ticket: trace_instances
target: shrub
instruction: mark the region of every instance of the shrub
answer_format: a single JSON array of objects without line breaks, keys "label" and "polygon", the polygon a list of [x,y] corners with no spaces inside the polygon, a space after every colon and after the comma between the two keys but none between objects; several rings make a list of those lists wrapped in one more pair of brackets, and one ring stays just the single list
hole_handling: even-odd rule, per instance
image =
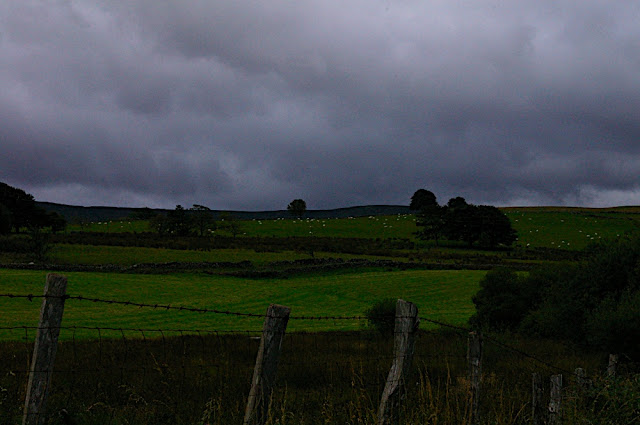
[{"label": "shrub", "polygon": [[383,334],[392,334],[394,330],[397,299],[387,298],[376,302],[365,312],[369,325],[378,331]]},{"label": "shrub", "polygon": [[591,342],[602,349],[612,353],[623,353],[634,358],[640,358],[640,315],[639,311],[640,301],[640,291],[623,294],[619,301],[612,298],[604,300],[587,322],[588,337]]},{"label": "shrub", "polygon": [[498,268],[488,272],[480,283],[481,289],[472,299],[476,307],[476,313],[471,317],[470,322],[474,327],[488,327],[494,329],[515,329],[520,323],[532,304],[531,299],[533,295],[527,289],[526,280],[518,276],[515,271],[505,268]]},{"label": "shrub", "polygon": [[581,423],[598,424],[628,424],[637,423],[640,410],[640,375],[633,375],[624,379],[608,379],[598,378],[593,382],[593,386],[588,393],[587,398],[590,402],[580,410],[582,418]]},{"label": "shrub", "polygon": [[512,271],[502,269],[489,272],[481,283],[481,289],[473,298],[477,312],[472,318],[474,325],[496,329],[511,329],[546,337],[569,340],[579,343],[586,341],[592,345],[614,352],[620,352],[636,357],[640,354],[639,337],[640,313],[640,232],[609,241],[604,241],[586,250],[586,258],[578,264],[563,264],[548,266],[533,270],[528,277],[520,277]]}]

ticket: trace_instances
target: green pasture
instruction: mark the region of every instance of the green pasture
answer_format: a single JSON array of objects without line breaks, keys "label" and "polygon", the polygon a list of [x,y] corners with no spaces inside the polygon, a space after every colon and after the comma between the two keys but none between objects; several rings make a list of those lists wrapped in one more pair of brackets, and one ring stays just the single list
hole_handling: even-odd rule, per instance
[{"label": "green pasture", "polygon": [[[88,265],[115,264],[123,266],[146,263],[187,262],[233,262],[250,261],[256,265],[266,264],[271,262],[301,260],[312,258],[309,253],[292,251],[274,252],[258,252],[248,249],[221,249],[205,251],[168,249],[158,248],[108,246],[57,244],[52,250],[49,257],[54,264],[79,264]],[[314,252],[314,258],[341,258],[347,260],[355,258],[373,258],[363,256],[347,254]]]},{"label": "green pasture", "polygon": [[575,250],[584,249],[589,243],[596,242],[602,239],[610,239],[619,237],[625,233],[638,227],[640,223],[640,214],[631,210],[623,210],[619,212],[613,209],[602,210],[592,209],[550,208],[511,208],[503,210],[518,233],[518,245],[532,248],[536,247]]},{"label": "green pasture", "polygon": [[[640,208],[633,207],[602,209],[543,207],[503,208],[518,234],[517,244],[523,247],[535,247],[574,250],[581,250],[590,243],[603,238],[615,238],[630,230],[637,228],[640,221]],[[365,238],[407,238],[415,241],[416,224],[414,215],[394,215],[331,219],[298,219],[252,220],[240,221],[240,236],[302,237],[307,236]],[[111,232],[145,232],[150,230],[146,221],[124,220],[98,222],[82,225],[70,225],[67,231]],[[213,234],[228,236],[228,231],[224,229],[224,221],[217,221],[218,228]],[[447,246],[446,240],[442,245]]]},{"label": "green pasture", "polygon": [[398,215],[396,216],[378,216],[332,219],[304,219],[254,220],[243,222],[243,233],[253,236],[274,236],[278,237],[297,236],[341,237],[352,238],[414,238],[413,234],[416,230],[414,215]]},{"label": "green pasture", "polygon": [[[413,238],[413,234],[416,230],[414,215],[395,215],[391,216],[377,216],[333,219],[313,219],[309,218],[295,219],[296,218],[265,220],[238,220],[240,229],[239,236],[271,236],[280,237],[299,236],[344,237],[379,238]],[[120,221],[107,221],[87,223],[83,225],[73,224],[68,226],[68,231],[78,231],[108,233],[131,232],[146,232],[151,231],[147,221],[122,220]],[[231,234],[225,229],[225,221],[219,219],[216,223],[217,229],[213,232],[214,238],[216,234],[227,236]]]},{"label": "green pasture", "polygon": [[92,222],[77,224],[72,223],[67,226],[67,231],[86,232],[112,233],[129,232],[146,232],[150,231],[149,222],[145,220],[121,220],[113,221],[103,220],[105,221]]},{"label": "green pasture", "polygon": [[[263,315],[271,302],[291,307],[293,316],[362,316],[367,308],[377,300],[389,297],[408,300],[417,304],[421,316],[457,325],[464,325],[475,309],[470,298],[477,292],[479,283],[485,272],[479,271],[372,271],[338,272],[283,279],[252,279],[189,273],[162,275],[92,273],[64,273],[68,278],[67,295],[151,304],[165,304]],[[65,307],[63,326],[159,329],[167,331],[171,329],[210,331],[260,331],[263,318],[252,318],[230,315],[143,308],[78,300],[68,300]],[[15,299],[0,297],[0,328],[37,325],[41,300]],[[46,271],[0,270],[0,292],[19,294],[42,294]],[[296,331],[344,330],[363,329],[366,325],[365,320],[317,320],[291,319],[288,329]],[[78,329],[74,332],[66,330],[61,338],[95,338],[107,336],[110,332]],[[21,339],[24,335],[24,329],[11,330],[0,329],[0,339]],[[425,322],[423,326],[427,328],[434,326]]]}]

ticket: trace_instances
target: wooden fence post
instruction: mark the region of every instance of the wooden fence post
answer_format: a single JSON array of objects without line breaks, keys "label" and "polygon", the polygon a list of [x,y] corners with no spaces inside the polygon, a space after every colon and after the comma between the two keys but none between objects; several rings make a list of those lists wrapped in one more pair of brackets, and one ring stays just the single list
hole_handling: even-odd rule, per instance
[{"label": "wooden fence post", "polygon": [[532,373],[532,425],[544,425],[544,408],[542,404],[543,390],[542,379],[540,373]]},{"label": "wooden fence post", "polygon": [[548,409],[549,411],[549,416],[548,425],[558,425],[561,423],[562,409],[562,388],[563,384],[562,375],[552,375],[550,381],[551,386],[550,393],[550,400]]},{"label": "wooden fence post", "polygon": [[480,420],[479,415],[479,404],[482,358],[482,337],[480,333],[476,332],[470,332],[468,338],[468,350],[467,354],[468,364],[468,375],[471,399],[471,424],[478,424]]},{"label": "wooden fence post", "polygon": [[609,357],[609,361],[607,369],[607,377],[609,378],[613,378],[616,376],[616,372],[617,366],[619,360],[619,356],[616,354],[610,354]]},{"label": "wooden fence post", "polygon": [[250,391],[245,411],[244,425],[258,425],[266,422],[270,402],[276,375],[279,355],[282,342],[286,329],[290,313],[290,308],[284,306],[271,304],[268,309],[265,317],[262,336],[258,352]]},{"label": "wooden fence post", "polygon": [[398,299],[396,306],[396,313],[394,333],[394,359],[386,381],[385,387],[380,402],[378,413],[378,425],[384,425],[397,423],[399,414],[399,408],[400,402],[406,391],[405,382],[410,370],[413,358],[416,334],[419,326],[418,309],[413,303]]},{"label": "wooden fence post", "polygon": [[580,391],[583,392],[591,388],[591,381],[587,376],[585,370],[582,368],[576,368],[574,371],[574,375],[578,386]]},{"label": "wooden fence post", "polygon": [[39,322],[29,376],[24,410],[23,425],[37,425],[45,423],[46,405],[57,347],[57,343],[63,314],[67,282],[67,277],[48,273],[44,290],[44,298],[41,306]]}]

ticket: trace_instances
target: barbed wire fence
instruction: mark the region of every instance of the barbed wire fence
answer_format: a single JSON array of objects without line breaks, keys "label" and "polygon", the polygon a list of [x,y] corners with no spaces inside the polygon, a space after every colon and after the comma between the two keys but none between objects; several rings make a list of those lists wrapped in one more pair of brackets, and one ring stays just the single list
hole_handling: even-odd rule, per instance
[{"label": "barbed wire fence", "polygon": [[[471,329],[418,315],[417,309],[401,313],[399,300],[394,334],[386,335],[373,331],[326,331],[326,323],[357,323],[364,328],[368,319],[364,316],[291,316],[285,306],[271,306],[266,314],[258,314],[74,296],[63,294],[0,294],[0,298],[31,301],[43,300],[39,326],[0,327],[5,338],[0,347],[0,424],[62,424],[187,423],[192,424],[275,423],[395,423],[400,417],[404,423],[423,423],[438,414],[444,423],[484,423],[501,415],[540,424],[535,412],[544,402],[532,396],[532,374],[543,374],[546,381],[562,374],[573,382],[589,380],[583,373],[563,367],[546,358],[512,346],[493,336],[475,334]],[[159,329],[53,325],[41,319],[48,301],[129,306],[133,308],[233,316],[251,321],[244,329],[226,330],[171,328]],[[38,363],[36,346],[44,338],[55,345],[46,365]],[[558,400],[544,399],[547,422],[554,422]],[[420,331],[418,323],[436,325],[447,332]],[[294,321],[307,331],[286,333],[287,322]],[[501,413],[484,407],[500,397]],[[34,377],[39,374],[45,381],[34,391]],[[508,392],[505,388],[505,375],[510,375]],[[481,348],[473,353],[474,340]]]}]

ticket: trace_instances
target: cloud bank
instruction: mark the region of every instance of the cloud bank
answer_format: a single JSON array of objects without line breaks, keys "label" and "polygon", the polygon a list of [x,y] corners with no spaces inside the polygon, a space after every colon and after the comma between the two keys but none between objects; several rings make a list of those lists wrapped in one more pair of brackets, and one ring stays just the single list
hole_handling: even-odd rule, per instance
[{"label": "cloud bank", "polygon": [[282,210],[293,198],[303,198],[312,210],[364,204],[407,204],[415,189],[433,190],[442,204],[455,195],[472,202],[499,205],[560,205],[605,206],[640,203],[640,4],[636,2],[523,0],[470,2],[445,0],[268,1],[142,0],[119,2],[56,0],[46,2],[27,0],[0,4],[0,180],[27,190],[39,200],[81,205],[170,207],[198,203],[215,209]]}]

